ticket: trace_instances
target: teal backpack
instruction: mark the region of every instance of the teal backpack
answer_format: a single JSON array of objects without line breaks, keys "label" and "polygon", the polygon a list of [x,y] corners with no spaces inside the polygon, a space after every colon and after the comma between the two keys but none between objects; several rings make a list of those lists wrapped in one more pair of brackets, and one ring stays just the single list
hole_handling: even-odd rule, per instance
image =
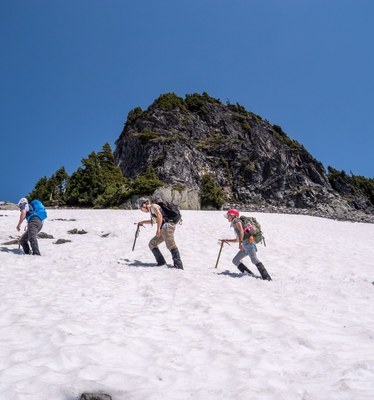
[{"label": "teal backpack", "polygon": [[241,217],[240,215],[240,220],[241,220],[244,232],[244,238],[247,239],[251,236],[253,236],[256,244],[261,243],[263,243],[266,247],[265,238],[261,229],[261,225],[260,224],[255,217],[250,217],[242,215]]},{"label": "teal backpack", "polygon": [[36,216],[37,217],[42,221],[46,219],[47,217],[47,213],[45,208],[43,204],[40,200],[35,200],[37,199],[30,201],[30,205],[33,207],[34,211],[28,216],[27,217],[27,221],[31,220],[29,219]]}]

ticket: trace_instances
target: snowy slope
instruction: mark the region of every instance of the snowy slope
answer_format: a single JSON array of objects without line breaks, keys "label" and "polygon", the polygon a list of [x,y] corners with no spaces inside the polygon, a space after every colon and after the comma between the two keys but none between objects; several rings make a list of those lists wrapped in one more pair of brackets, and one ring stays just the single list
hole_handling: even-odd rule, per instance
[{"label": "snowy slope", "polygon": [[[234,234],[222,212],[183,211],[183,225],[177,228],[176,238],[185,267],[185,271],[149,266],[154,260],[147,246],[156,228],[148,226],[141,230],[135,251],[131,251],[137,221],[145,217],[140,211],[98,210],[51,210],[43,230],[56,238],[39,240],[42,257],[24,256],[16,246],[0,246],[0,400],[74,400],[82,391],[101,391],[111,394],[114,400],[183,400],[188,399],[221,400],[368,400],[374,397],[374,225],[332,221],[314,217],[255,213],[265,232],[267,247],[259,246],[259,257],[273,278],[272,282],[242,276],[230,261],[236,253],[236,244],[224,247],[218,269],[214,268],[219,249],[217,238],[232,238]],[[0,243],[8,241],[10,235],[15,235],[19,211],[2,211],[0,219]],[[69,235],[67,231],[74,228],[87,230],[86,235]],[[54,245],[57,238],[71,239],[71,243]],[[170,254],[162,244],[161,250],[170,263]]]}]

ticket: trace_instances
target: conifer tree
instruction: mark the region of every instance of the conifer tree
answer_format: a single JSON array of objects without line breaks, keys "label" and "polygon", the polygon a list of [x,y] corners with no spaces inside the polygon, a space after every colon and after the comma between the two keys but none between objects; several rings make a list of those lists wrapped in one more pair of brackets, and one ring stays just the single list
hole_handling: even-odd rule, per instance
[{"label": "conifer tree", "polygon": [[38,181],[33,189],[28,196],[31,199],[37,199],[41,200],[44,204],[49,206],[54,205],[60,206],[65,204],[64,195],[66,183],[69,177],[64,167],[60,167],[50,178],[45,177],[45,176]]},{"label": "conifer tree", "polygon": [[28,198],[29,200],[38,199],[45,203],[48,199],[49,188],[48,187],[48,178],[45,176],[40,179],[39,179],[35,185],[34,189],[29,193]]},{"label": "conifer tree", "polygon": [[225,196],[224,191],[215,184],[211,174],[204,174],[201,180],[200,191],[201,206],[206,207],[211,206],[215,208],[220,209],[225,201]]},{"label": "conifer tree", "polygon": [[123,187],[126,182],[119,167],[115,166],[113,153],[109,144],[105,143],[102,149],[99,153],[91,152],[88,157],[82,159],[82,167],[79,167],[71,176],[66,187],[66,192],[65,196],[67,204],[72,206],[95,207],[99,208],[117,205]]}]

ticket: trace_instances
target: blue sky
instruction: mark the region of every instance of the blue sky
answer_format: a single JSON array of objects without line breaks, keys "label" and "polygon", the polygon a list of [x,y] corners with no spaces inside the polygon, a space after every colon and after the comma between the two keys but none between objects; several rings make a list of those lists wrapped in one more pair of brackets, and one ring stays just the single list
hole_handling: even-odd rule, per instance
[{"label": "blue sky", "polygon": [[0,200],[15,201],[28,194],[42,176],[49,176],[62,166],[71,174],[91,151],[99,151],[106,141],[113,145],[120,134],[129,111],[138,105],[146,109],[161,93],[174,92],[178,95],[204,91],[223,102],[240,103],[247,109],[280,126],[292,138],[302,143],[313,156],[325,165],[368,177],[374,177],[374,124],[373,120],[374,66],[374,2],[370,0],[226,0],[0,0],[0,123],[1,145],[0,170],[1,175]]}]

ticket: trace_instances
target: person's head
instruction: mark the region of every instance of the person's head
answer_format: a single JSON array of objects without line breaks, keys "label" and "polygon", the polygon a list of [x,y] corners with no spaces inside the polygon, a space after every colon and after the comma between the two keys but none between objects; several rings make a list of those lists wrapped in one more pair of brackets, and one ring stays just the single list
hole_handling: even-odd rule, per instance
[{"label": "person's head", "polygon": [[28,204],[28,200],[25,198],[21,198],[18,203],[19,204],[17,204],[19,208],[20,208],[25,205]]},{"label": "person's head", "polygon": [[145,198],[141,198],[140,200],[139,198],[138,205],[140,210],[144,212],[148,212],[149,210],[148,211],[149,200]]},{"label": "person's head", "polygon": [[229,209],[225,215],[223,216],[228,219],[229,223],[230,222],[234,219],[238,217],[239,217],[239,213],[238,210],[234,209]]}]

